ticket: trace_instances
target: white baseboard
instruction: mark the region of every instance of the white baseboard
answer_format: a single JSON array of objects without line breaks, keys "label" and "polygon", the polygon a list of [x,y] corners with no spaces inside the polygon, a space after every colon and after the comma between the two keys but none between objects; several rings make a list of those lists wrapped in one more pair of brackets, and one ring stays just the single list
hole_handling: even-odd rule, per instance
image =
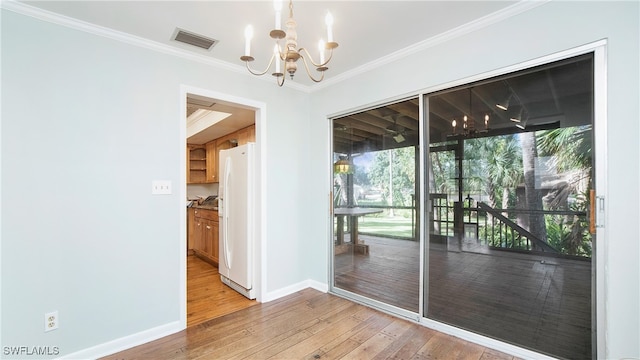
[{"label": "white baseboard", "polygon": [[180,321],[176,321],[153,328],[131,335],[111,341],[92,347],[61,357],[60,359],[96,359],[122,351],[175,333],[185,329],[180,326]]},{"label": "white baseboard", "polygon": [[[61,359],[96,359],[122,351],[175,333],[185,329],[180,326],[180,321],[173,322],[140,332],[135,334],[111,341],[58,358]],[[326,293],[328,290],[328,285],[317,281],[308,279],[304,281],[267,293],[262,302],[269,302],[305,289],[310,288]]]},{"label": "white baseboard", "polygon": [[309,279],[274,291],[268,292],[262,300],[262,302],[267,302],[275,300],[285,296],[289,295],[307,288],[312,288],[325,293],[328,291],[328,285],[314,280]]}]

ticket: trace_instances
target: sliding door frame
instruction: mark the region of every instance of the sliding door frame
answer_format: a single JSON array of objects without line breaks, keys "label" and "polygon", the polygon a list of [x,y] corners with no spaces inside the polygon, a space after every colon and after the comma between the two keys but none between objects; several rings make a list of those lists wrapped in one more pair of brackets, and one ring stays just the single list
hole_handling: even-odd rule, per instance
[{"label": "sliding door frame", "polygon": [[[596,197],[601,200],[602,207],[596,210],[596,231],[592,259],[592,352],[594,358],[605,358],[605,352],[605,285],[604,276],[605,254],[602,244],[606,244],[606,209],[607,185],[606,181],[607,137],[607,89],[606,85],[607,73],[606,52],[607,44],[606,40],[602,40],[490,72],[439,85],[425,90],[420,95],[421,103],[420,124],[423,137],[421,144],[422,169],[428,169],[428,159],[426,155],[428,144],[424,142],[430,137],[426,116],[428,109],[424,102],[424,98],[431,93],[468,84],[573,57],[593,52],[594,100],[594,117],[593,121],[595,154],[594,161],[594,177]],[[546,355],[450,325],[422,316],[419,323],[431,328],[487,347],[525,358],[554,359]],[[421,202],[425,204],[429,201],[424,188],[427,180],[426,174],[422,174]],[[427,307],[427,295],[428,284],[424,283],[424,294],[421,315]],[[428,223],[428,214],[422,211],[421,227]],[[429,255],[429,247],[425,246],[423,257],[428,263]],[[423,278],[428,282],[428,264],[424,264],[425,272]],[[430,234],[421,229],[421,233],[427,237],[423,243],[428,243]]]},{"label": "sliding door frame", "polygon": [[[606,353],[605,342],[606,327],[605,288],[605,247],[607,236],[606,225],[607,171],[607,66],[606,58],[607,40],[604,39],[542,57],[428,88],[399,97],[328,117],[329,141],[329,162],[333,165],[333,120],[339,117],[363,111],[417,96],[419,100],[419,178],[420,204],[427,204],[420,207],[419,217],[420,249],[420,272],[419,309],[417,313],[409,311],[338,288],[334,286],[335,271],[334,264],[333,239],[335,235],[333,229],[333,205],[330,214],[328,247],[329,281],[329,292],[397,316],[411,320],[438,331],[488,347],[524,358],[553,359],[549,356],[427,318],[423,311],[427,306],[427,289],[429,249],[428,244],[430,234],[425,230],[428,223],[428,193],[426,189],[428,163],[427,152],[428,127],[426,123],[427,106],[424,100],[426,95],[439,91],[546,64],[584,54],[593,53],[594,97],[594,117],[593,121],[595,154],[594,161],[594,175],[596,195],[602,205],[598,210],[596,216],[597,224],[592,259],[592,346],[594,358],[604,358]],[[333,204],[333,194],[329,194],[329,198]],[[333,171],[328,178],[333,182]]]}]

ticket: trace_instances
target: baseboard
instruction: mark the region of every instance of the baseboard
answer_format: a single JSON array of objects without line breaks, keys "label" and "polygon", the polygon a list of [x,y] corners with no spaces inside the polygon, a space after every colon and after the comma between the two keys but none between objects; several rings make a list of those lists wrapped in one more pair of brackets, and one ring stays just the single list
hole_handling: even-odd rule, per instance
[{"label": "baseboard", "polygon": [[[180,326],[180,322],[176,321],[165,325],[160,326],[118,339],[76,352],[59,358],[60,359],[96,359],[122,351],[178,332],[184,329]],[[326,293],[328,290],[328,285],[324,283],[309,279],[298,283],[267,293],[262,302],[269,302],[305,289],[310,288]]]},{"label": "baseboard", "polygon": [[269,302],[294,293],[308,288],[312,288],[325,293],[328,291],[328,285],[311,279],[306,280],[286,287],[270,292],[268,292],[262,300],[262,302]]},{"label": "baseboard", "polygon": [[328,284],[319,282],[318,281],[309,279],[307,282],[308,287],[309,287],[324,293],[328,292]]},{"label": "baseboard", "polygon": [[131,335],[79,351],[59,358],[60,359],[96,359],[122,351],[175,333],[184,329],[180,326],[180,321],[176,321],[153,328]]}]

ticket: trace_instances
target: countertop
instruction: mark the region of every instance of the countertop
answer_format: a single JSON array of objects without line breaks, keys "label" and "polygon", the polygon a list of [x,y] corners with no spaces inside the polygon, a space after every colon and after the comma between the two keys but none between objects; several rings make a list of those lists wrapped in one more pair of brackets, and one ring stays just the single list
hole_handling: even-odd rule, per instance
[{"label": "countertop", "polygon": [[218,207],[217,206],[203,205],[195,205],[191,207],[198,209],[202,209],[218,211]]}]

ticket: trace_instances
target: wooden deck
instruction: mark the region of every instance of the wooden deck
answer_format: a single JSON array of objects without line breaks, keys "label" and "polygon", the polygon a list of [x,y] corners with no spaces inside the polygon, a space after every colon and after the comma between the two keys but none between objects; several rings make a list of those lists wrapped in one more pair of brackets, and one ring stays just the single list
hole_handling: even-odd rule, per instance
[{"label": "wooden deck", "polygon": [[197,359],[310,359],[455,359],[478,360],[515,360],[512,356],[449,336],[403,319],[397,318],[339,297],[311,289],[307,289],[268,303],[260,304],[192,326],[181,332],[102,358],[115,360],[136,359],[172,360]]},{"label": "wooden deck", "polygon": [[[591,358],[591,264],[587,261],[538,256],[477,248],[463,244],[432,244],[430,248],[428,302],[428,317],[446,323],[513,344],[557,357],[575,359]],[[418,311],[419,287],[419,243],[410,241],[360,236],[369,246],[369,254],[343,254],[336,256],[336,287],[344,289],[412,311]]]}]

